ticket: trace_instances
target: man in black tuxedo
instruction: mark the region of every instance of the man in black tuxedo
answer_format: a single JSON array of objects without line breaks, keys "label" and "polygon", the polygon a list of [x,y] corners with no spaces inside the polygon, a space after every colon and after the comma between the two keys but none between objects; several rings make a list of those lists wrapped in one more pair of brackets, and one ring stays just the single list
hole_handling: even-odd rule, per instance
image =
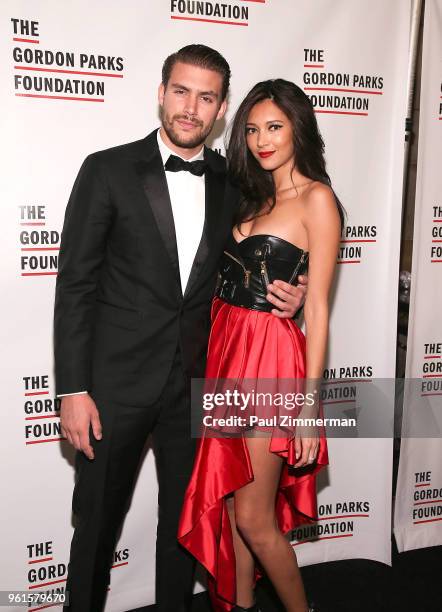
[{"label": "man in black tuxedo", "polygon": [[[81,166],[67,207],[61,243],[55,305],[55,353],[57,393],[61,397],[61,431],[77,450],[76,459],[77,479],[72,500],[76,526],[72,542],[66,589],[70,595],[71,612],[99,612],[104,605],[118,530],[122,524],[146,438],[151,433],[157,465],[159,488],[159,505],[156,558],[156,599],[159,612],[185,612],[192,597],[193,558],[177,543],[176,534],[184,493],[192,468],[196,440],[190,437],[190,378],[204,376],[206,346],[210,324],[209,311],[215,285],[218,261],[233,223],[239,196],[226,180],[225,159],[203,145],[215,122],[224,116],[231,69],[219,53],[202,45],[191,45],[170,56],[164,64],[159,94],[162,127],[141,140],[89,155]],[[292,317],[304,298],[304,290],[275,280],[269,299],[277,308],[275,316]]]}]

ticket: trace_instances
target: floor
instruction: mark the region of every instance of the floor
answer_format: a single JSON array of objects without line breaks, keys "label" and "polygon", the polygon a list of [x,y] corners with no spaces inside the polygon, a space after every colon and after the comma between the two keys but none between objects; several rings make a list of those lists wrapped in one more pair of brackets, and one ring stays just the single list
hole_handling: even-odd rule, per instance
[{"label": "floor", "polygon": [[[346,560],[312,565],[302,569],[305,587],[310,601],[316,604],[319,612],[442,612],[442,546],[429,548],[398,554],[393,539],[392,548],[392,567],[376,562],[364,560]],[[285,612],[269,584],[263,579],[257,589],[257,598],[263,612]],[[210,612],[211,608],[205,592],[194,596],[192,612]],[[155,605],[139,609],[135,612],[155,612]]]}]

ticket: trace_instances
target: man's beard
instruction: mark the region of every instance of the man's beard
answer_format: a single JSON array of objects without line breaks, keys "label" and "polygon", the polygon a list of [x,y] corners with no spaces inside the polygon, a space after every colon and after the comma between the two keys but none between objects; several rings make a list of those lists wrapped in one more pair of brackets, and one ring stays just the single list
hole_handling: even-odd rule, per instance
[{"label": "man's beard", "polygon": [[173,125],[175,120],[184,120],[188,122],[192,120],[183,115],[175,115],[170,118],[166,115],[162,108],[161,115],[161,120],[162,126],[171,142],[178,147],[192,149],[190,148],[195,148],[204,143],[212,128],[213,124],[205,126],[200,120],[193,120],[193,122],[196,126],[201,128],[200,132],[186,139],[180,134],[175,131]]}]

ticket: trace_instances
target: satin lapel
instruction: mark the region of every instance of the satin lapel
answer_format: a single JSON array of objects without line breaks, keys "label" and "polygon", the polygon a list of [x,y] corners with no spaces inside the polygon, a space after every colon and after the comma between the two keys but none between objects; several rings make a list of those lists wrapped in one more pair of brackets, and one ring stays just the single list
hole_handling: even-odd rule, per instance
[{"label": "satin lapel", "polygon": [[225,186],[225,174],[221,172],[216,172],[209,166],[206,171],[205,176],[205,220],[201,239],[195,257],[184,295],[185,299],[194,288],[199,277],[210,255],[210,251],[215,245],[218,222],[221,218],[223,211],[223,205]]},{"label": "satin lapel", "polygon": [[136,169],[142,181],[144,190],[154,216],[175,273],[180,287],[181,287],[178,255],[174,221],[171,204],[166,178],[161,157],[158,150],[148,161],[144,160],[140,160],[136,162]]}]

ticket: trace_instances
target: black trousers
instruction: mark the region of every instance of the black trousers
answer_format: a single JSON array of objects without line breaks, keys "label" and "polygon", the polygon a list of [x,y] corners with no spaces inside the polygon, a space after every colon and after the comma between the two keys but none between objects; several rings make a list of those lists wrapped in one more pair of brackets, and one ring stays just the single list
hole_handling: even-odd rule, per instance
[{"label": "black trousers", "polygon": [[102,440],[97,442],[90,433],[96,457],[91,461],[82,453],[76,452],[76,480],[72,504],[76,524],[71,546],[66,588],[70,597],[69,612],[100,612],[104,606],[117,537],[124,518],[147,437],[152,434],[159,486],[156,556],[156,600],[158,612],[184,612],[190,609],[193,587],[194,559],[177,541],[176,534],[185,491],[192,469],[197,440],[190,438],[190,388],[184,377],[179,352],[177,352],[169,377],[161,396],[154,405],[139,407],[124,406],[103,398],[94,397],[99,411],[103,430]]}]

